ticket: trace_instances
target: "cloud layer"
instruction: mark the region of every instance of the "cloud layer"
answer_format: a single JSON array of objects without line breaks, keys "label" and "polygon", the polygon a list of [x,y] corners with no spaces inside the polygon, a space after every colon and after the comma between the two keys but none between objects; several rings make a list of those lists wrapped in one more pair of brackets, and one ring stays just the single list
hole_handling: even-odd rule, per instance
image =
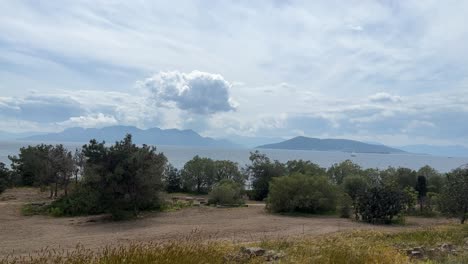
[{"label": "cloud layer", "polygon": [[302,134],[320,137],[343,137],[383,142],[389,144],[424,143],[468,144],[468,109],[468,29],[465,25],[468,2],[452,0],[442,2],[433,0],[383,1],[376,0],[350,1],[224,1],[220,4],[204,1],[66,1],[0,1],[0,130],[56,130],[72,126],[102,126],[114,124],[136,125],[140,127],[193,128],[206,135],[224,137],[231,135],[270,136],[288,137]]}]

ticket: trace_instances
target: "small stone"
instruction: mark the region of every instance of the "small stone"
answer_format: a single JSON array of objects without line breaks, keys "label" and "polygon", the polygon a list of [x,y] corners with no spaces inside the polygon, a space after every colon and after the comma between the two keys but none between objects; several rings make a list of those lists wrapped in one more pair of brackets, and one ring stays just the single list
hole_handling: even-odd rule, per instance
[{"label": "small stone", "polygon": [[410,253],[411,258],[416,258],[420,259],[418,258],[423,258],[423,256],[422,252],[417,250],[415,250],[411,251],[411,255]]},{"label": "small stone", "polygon": [[266,250],[262,248],[256,247],[251,247],[245,248],[247,247],[242,247],[241,250],[242,253],[247,254],[253,256],[263,256],[266,252]]}]

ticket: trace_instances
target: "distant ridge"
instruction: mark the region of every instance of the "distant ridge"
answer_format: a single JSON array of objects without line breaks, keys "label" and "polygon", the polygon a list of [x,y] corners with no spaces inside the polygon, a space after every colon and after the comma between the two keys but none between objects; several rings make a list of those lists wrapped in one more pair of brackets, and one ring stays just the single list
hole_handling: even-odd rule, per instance
[{"label": "distant ridge", "polygon": [[359,153],[402,153],[406,152],[399,149],[388,147],[384,145],[380,145],[370,144],[358,141],[343,139],[328,139],[310,138],[302,136],[299,136],[288,140],[273,144],[261,145],[256,148],[269,149],[277,149],[300,150],[330,151],[354,152]]},{"label": "distant ridge", "polygon": [[98,129],[99,128],[84,128],[76,127],[67,129],[62,132],[30,136],[21,138],[21,140],[31,141],[52,142],[87,142],[91,139],[95,139],[99,141],[105,141],[111,143],[120,140],[128,133],[132,134],[135,144],[161,145],[192,146],[223,147],[236,147],[237,145],[227,140],[217,140],[212,138],[199,136],[199,134],[192,130],[167,129],[153,128],[144,130],[131,126],[111,126]]}]

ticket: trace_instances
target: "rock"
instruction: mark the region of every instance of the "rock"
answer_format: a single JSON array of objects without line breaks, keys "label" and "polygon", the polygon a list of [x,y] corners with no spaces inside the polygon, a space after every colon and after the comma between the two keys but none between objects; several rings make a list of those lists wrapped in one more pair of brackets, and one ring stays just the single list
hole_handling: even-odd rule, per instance
[{"label": "rock", "polygon": [[281,252],[277,252],[273,250],[267,250],[264,256],[266,261],[275,261],[280,259],[286,256],[285,255],[285,254]]},{"label": "rock", "polygon": [[262,248],[256,247],[242,247],[241,249],[241,253],[246,254],[252,256],[263,256],[266,252],[266,250]]},{"label": "rock", "polygon": [[451,244],[447,243],[443,243],[445,244],[440,245],[440,250],[444,251],[451,252],[454,250],[455,250],[455,246]]},{"label": "rock", "polygon": [[416,250],[412,250],[410,253],[410,257],[413,258],[419,258],[417,259],[423,258],[423,253],[420,251]]}]

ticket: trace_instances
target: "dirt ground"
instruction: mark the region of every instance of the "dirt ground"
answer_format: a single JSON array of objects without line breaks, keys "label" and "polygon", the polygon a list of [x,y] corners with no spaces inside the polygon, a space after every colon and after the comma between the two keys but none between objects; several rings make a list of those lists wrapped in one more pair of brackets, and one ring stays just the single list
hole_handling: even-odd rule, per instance
[{"label": "dirt ground", "polygon": [[265,212],[263,204],[253,203],[243,208],[221,208],[205,207],[189,208],[174,212],[157,213],[147,214],[141,219],[122,222],[113,222],[103,221],[98,217],[82,217],[56,218],[44,216],[23,216],[20,212],[21,206],[28,202],[46,200],[47,193],[40,193],[37,189],[20,188],[8,190],[0,196],[0,256],[29,254],[44,248],[74,249],[78,243],[87,248],[97,249],[109,245],[117,245],[137,242],[160,241],[183,238],[195,234],[211,239],[219,239],[240,242],[257,241],[269,238],[279,238],[297,236],[313,236],[345,230],[360,229],[373,229],[391,231],[399,231],[431,225],[443,224],[451,221],[442,218],[438,219],[420,218],[407,218],[407,226],[375,226],[329,216],[296,217],[288,216],[272,215]]}]

